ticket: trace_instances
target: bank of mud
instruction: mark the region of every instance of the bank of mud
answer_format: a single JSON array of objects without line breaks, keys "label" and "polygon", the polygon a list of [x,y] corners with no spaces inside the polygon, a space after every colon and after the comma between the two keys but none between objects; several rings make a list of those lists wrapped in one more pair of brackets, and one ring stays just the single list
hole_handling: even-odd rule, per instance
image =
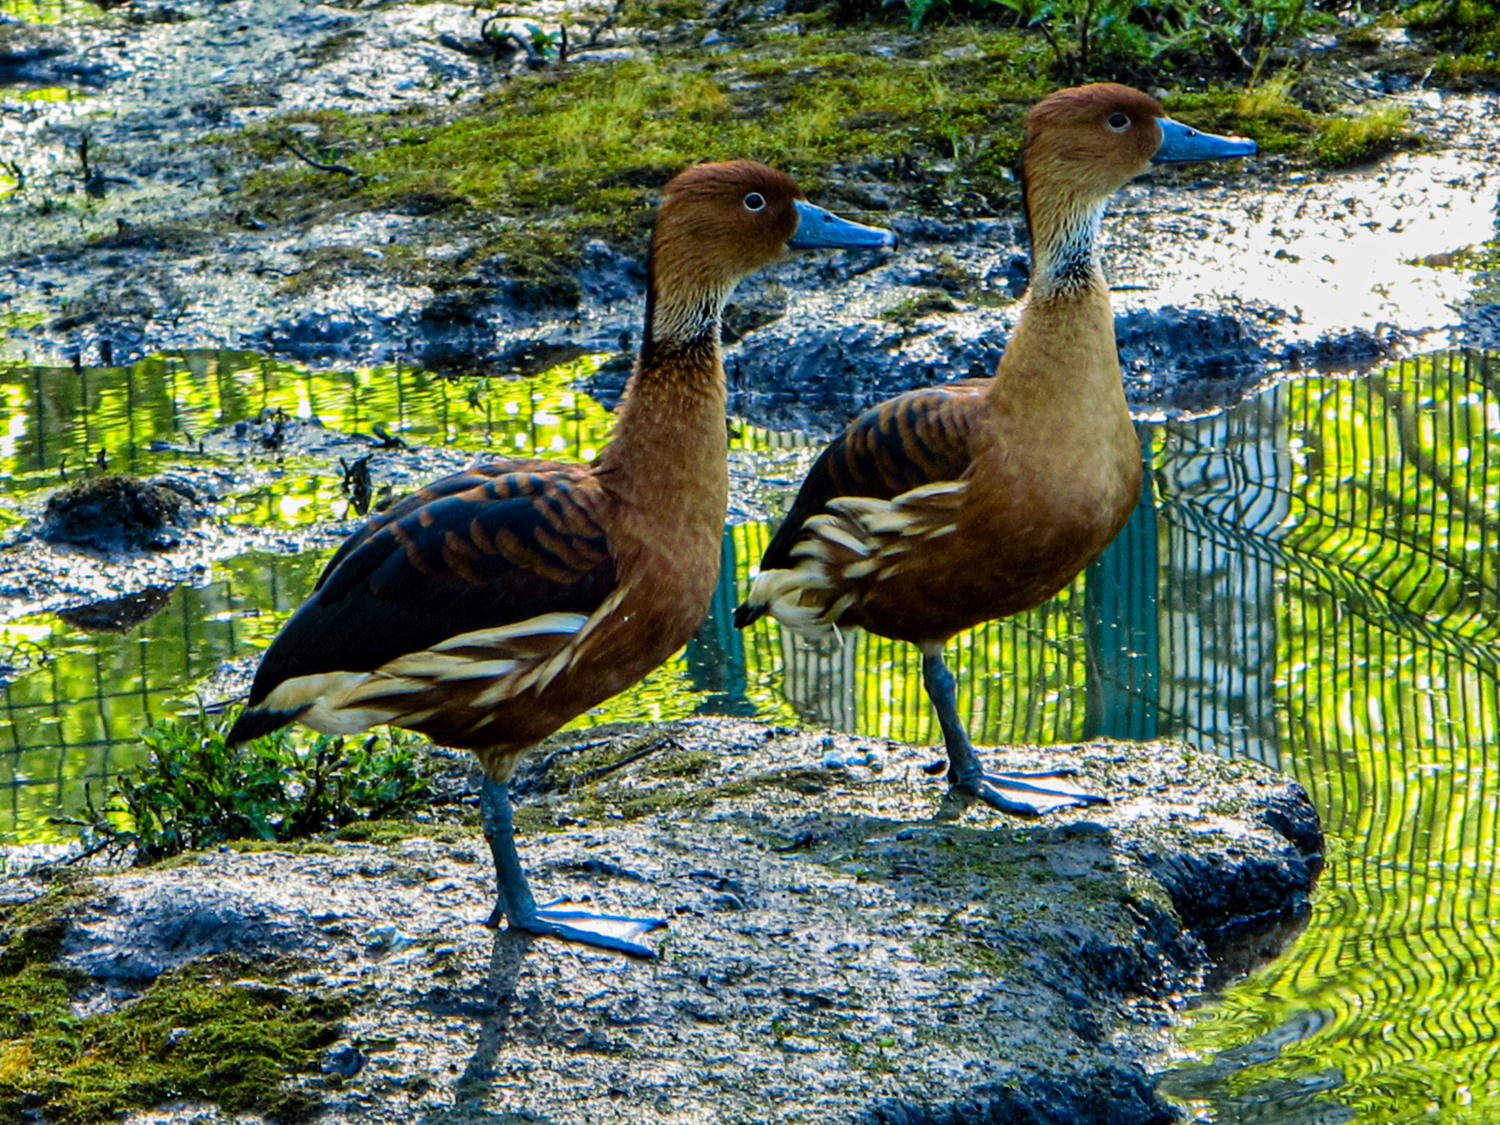
[{"label": "bank of mud", "polygon": [[[21,185],[0,200],[0,298],[12,360],[113,365],[174,348],[243,347],[314,365],[363,365],[395,359],[455,374],[534,371],[583,352],[619,354],[625,367],[639,331],[644,277],[641,250],[651,191],[676,167],[610,171],[638,206],[626,229],[568,211],[496,214],[436,188],[373,204],[345,172],[309,170],[303,157],[336,167],[351,123],[382,112],[462,114],[489,91],[563,72],[554,61],[477,47],[480,21],[470,9],[443,3],[344,7],[275,0],[134,5],[95,20],[51,27],[8,24],[9,80],[68,92],[66,99],[22,101],[3,123]],[[1496,316],[1482,245],[1494,236],[1495,119],[1492,98],[1424,89],[1401,53],[1374,53],[1358,68],[1326,39],[1303,52],[1326,69],[1327,101],[1397,98],[1422,149],[1337,174],[1270,152],[1232,168],[1161,173],[1125,191],[1112,208],[1106,239],[1130,398],[1142,411],[1202,410],[1234,400],[1255,384],[1304,370],[1357,369],[1409,348],[1493,345]],[[788,407],[825,412],[831,429],[855,406],[901,388],[991,371],[1025,286],[1026,248],[1017,187],[998,177],[979,194],[955,158],[925,145],[884,153],[878,112],[836,123],[839,130],[873,128],[870,154],[816,172],[818,199],[900,232],[901,253],[798,257],[743,287],[727,317],[735,411],[774,424]],[[581,4],[519,6],[510,20],[518,30],[571,31],[567,75],[603,73],[666,51],[722,69],[757,65],[810,31],[780,3],[699,20],[635,27]],[[955,86],[973,78],[959,64],[1018,69],[1017,86],[992,106],[995,137],[1010,137],[1028,94],[1023,45],[980,37],[918,61]],[[926,40],[893,33],[860,44],[879,60],[928,49]],[[724,87],[732,97],[760,96],[787,77],[760,72]],[[398,135],[379,144],[421,144]]]},{"label": "bank of mud", "polygon": [[[1248,761],[1229,762],[1172,744],[1111,743],[994,752],[1002,768],[1066,765],[1115,803],[1029,822],[945,802],[929,749],[846,735],[711,718],[559,736],[535,753],[517,782],[522,850],[539,890],[610,912],[666,918],[657,962],[641,962],[482,928],[493,885],[463,758],[452,758],[446,792],[426,824],[381,827],[376,843],[332,840],[288,852],[226,848],[152,869],[93,873],[54,899],[54,914],[8,929],[6,971],[43,962],[69,975],[69,1001],[84,1029],[194,965],[234,959],[240,979],[347,1010],[318,1060],[285,1080],[321,1122],[595,1121],[956,1123],[973,1121],[1170,1122],[1174,1113],[1155,1093],[1148,1069],[1177,1008],[1221,962],[1242,968],[1272,954],[1306,910],[1323,851],[1317,816],[1300,786]],[[54,885],[13,849],[4,892],[9,916]],[[210,1108],[173,1107],[130,1116],[131,1125],[229,1119]]]}]

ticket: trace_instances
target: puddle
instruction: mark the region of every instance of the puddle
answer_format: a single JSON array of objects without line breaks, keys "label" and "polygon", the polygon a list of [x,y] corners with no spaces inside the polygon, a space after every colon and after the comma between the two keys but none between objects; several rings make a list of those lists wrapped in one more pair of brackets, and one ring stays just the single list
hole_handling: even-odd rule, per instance
[{"label": "puddle", "polygon": [[1114,283],[1144,290],[1143,297],[1117,296],[1117,310],[1196,305],[1208,293],[1284,311],[1295,326],[1294,336],[1311,341],[1334,334],[1362,330],[1380,338],[1395,329],[1414,332],[1455,327],[1455,310],[1471,298],[1472,275],[1438,266],[1431,260],[1494,237],[1500,172],[1493,159],[1493,141],[1482,135],[1494,113],[1492,101],[1432,95],[1430,102],[1407,98],[1417,109],[1437,110],[1454,130],[1444,151],[1397,154],[1358,180],[1300,174],[1230,193],[1211,207],[1202,207],[1191,197],[1176,200],[1143,184],[1125,190],[1109,229],[1116,246]]},{"label": "puddle", "polygon": [[[1489,954],[1500,903],[1494,892],[1500,782],[1500,357],[1444,352],[1396,364],[1367,377],[1298,379],[1214,417],[1141,424],[1149,487],[1132,523],[1103,559],[1061,597],[1032,613],[970,632],[952,646],[965,710],[981,742],[1172,736],[1223,755],[1256,757],[1296,776],[1313,794],[1330,837],[1330,856],[1311,924],[1286,954],[1189,1016],[1168,1088],[1205,1121],[1491,1121],[1500,1111],[1500,1069],[1489,1062],[1500,971]],[[80,612],[78,592],[61,580],[51,608],[75,607],[62,617],[12,599],[0,647],[0,830],[9,840],[46,838],[48,815],[135,758],[140,723],[188,706],[228,661],[243,673],[304,594],[352,517],[337,461],[370,453],[374,488],[403,488],[487,451],[587,458],[608,433],[608,413],[573,386],[596,362],[587,359],[531,380],[452,383],[409,368],[315,374],[245,353],[204,351],[116,368],[0,370],[0,533],[13,537],[57,483],[59,462],[86,467],[103,447],[112,468],[224,476],[217,527],[229,551],[261,534],[260,548],[202,560],[169,586],[132,566],[128,600]],[[710,617],[690,647],[640,686],[579,723],[711,713],[752,714],[922,743],[936,740],[914,649],[861,634],[846,647],[806,645],[765,624],[739,634],[728,618],[782,506],[818,447],[802,434],[737,425],[730,436],[737,494],[724,542],[725,574]],[[272,451],[237,443],[234,424],[282,412],[288,447]],[[375,425],[417,446],[411,451],[375,449]],[[101,586],[119,596],[118,565],[94,562]],[[328,429],[291,424],[317,416]]]},{"label": "puddle", "polygon": [[0,13],[18,21],[36,24],[72,24],[96,19],[104,13],[104,7],[82,0],[0,0]]}]

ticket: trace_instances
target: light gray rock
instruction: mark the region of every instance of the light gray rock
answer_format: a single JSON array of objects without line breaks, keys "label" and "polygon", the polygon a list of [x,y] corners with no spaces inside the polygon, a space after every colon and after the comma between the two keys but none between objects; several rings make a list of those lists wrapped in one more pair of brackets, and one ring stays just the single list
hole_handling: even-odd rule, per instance
[{"label": "light gray rock", "polygon": [[[735,720],[703,719],[668,726],[597,729],[555,739],[517,779],[522,855],[540,897],[563,897],[601,911],[666,918],[652,963],[483,928],[493,892],[487,852],[477,832],[447,830],[386,845],[340,844],[308,854],[222,850],[164,868],[101,876],[66,910],[59,958],[120,1002],[165,970],[213,954],[234,953],[256,964],[302,965],[283,986],[340,990],[355,1001],[343,1041],[298,1081],[323,1100],[322,1123],[584,1121],[928,1125],[1012,1121],[1161,1123],[1174,1120],[1140,1062],[1158,1048],[1176,1007],[1214,968],[1205,940],[1228,959],[1295,931],[1322,857],[1317,817],[1301,788],[1254,763],[1223,761],[1167,744],[1001,749],[991,756],[1003,768],[1067,765],[1115,803],[1030,823],[944,801],[929,749]],[[132,1117],[131,1125],[221,1120],[208,1109],[177,1107]]]}]

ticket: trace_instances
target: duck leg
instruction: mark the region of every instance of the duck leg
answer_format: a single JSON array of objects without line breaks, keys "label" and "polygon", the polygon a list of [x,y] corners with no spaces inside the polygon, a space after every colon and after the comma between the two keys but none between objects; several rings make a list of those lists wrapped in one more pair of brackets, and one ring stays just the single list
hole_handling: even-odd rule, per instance
[{"label": "duck leg", "polygon": [[1061,780],[1059,772],[1006,772],[986,773],[958,715],[954,677],[943,660],[941,647],[923,649],[923,673],[924,685],[940,722],[949,759],[949,781],[953,789],[1013,815],[1033,817],[1071,806],[1108,803],[1108,798],[1089,793]]},{"label": "duck leg", "polygon": [[578,910],[558,910],[556,902],[540,908],[535,903],[515,847],[511,805],[507,787],[485,775],[481,791],[481,806],[483,830],[491,849],[497,876],[498,892],[495,907],[486,924],[497,928],[502,917],[507,918],[510,928],[537,935],[550,936],[644,958],[655,958],[655,950],[632,940],[650,931],[665,925],[665,921],[600,915]]}]

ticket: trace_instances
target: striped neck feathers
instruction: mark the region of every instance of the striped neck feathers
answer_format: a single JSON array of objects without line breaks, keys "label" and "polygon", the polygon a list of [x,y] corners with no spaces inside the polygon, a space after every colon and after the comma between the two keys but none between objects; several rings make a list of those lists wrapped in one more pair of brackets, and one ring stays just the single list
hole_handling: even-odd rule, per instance
[{"label": "striped neck feathers", "polygon": [[717,304],[706,315],[699,311],[693,321],[681,316],[665,321],[665,327],[682,327],[684,331],[663,333],[664,323],[659,317],[651,322],[658,330],[647,335],[617,411],[614,434],[596,463],[614,492],[641,503],[648,494],[668,503],[681,501],[685,482],[711,482],[727,474],[725,416],[727,391],[719,344]]},{"label": "striped neck feathers", "polygon": [[733,287],[708,287],[692,291],[675,291],[664,297],[657,291],[653,277],[648,283],[645,336],[642,344],[637,372],[677,359],[710,353],[716,358],[719,354],[721,315]]},{"label": "striped neck feathers", "polygon": [[1036,205],[1028,197],[1026,214],[1033,259],[1029,296],[1032,302],[1079,292],[1092,286],[1105,287],[1098,252],[1098,244],[1106,198],[1075,198],[1054,200]]}]

